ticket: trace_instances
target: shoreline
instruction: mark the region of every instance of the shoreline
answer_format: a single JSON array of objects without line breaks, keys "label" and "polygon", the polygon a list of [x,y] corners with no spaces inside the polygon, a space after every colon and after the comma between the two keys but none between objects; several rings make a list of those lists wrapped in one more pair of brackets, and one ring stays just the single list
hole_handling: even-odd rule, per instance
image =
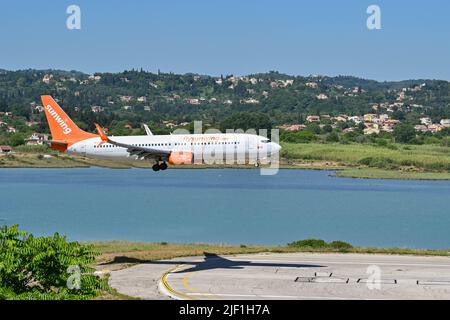
[{"label": "shoreline", "polygon": [[[367,166],[347,164],[335,161],[288,159],[281,159],[279,170],[309,170],[332,171],[334,172],[331,176],[338,178],[363,179],[398,180],[441,181],[450,181],[450,172],[428,171],[409,167],[397,169],[387,169],[375,168]],[[98,160],[64,154],[53,154],[44,159],[41,154],[35,153],[15,153],[8,155],[0,155],[0,169],[69,169],[90,168],[94,167],[114,169],[151,169],[151,166],[146,162],[135,161],[133,162],[115,162],[107,160]],[[259,169],[252,165],[207,165],[194,165],[174,166],[170,170],[195,169]]]}]

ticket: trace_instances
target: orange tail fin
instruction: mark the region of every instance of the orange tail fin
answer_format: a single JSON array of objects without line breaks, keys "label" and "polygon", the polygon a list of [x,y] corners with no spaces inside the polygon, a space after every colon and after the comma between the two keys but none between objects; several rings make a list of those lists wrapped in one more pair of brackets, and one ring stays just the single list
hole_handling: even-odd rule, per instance
[{"label": "orange tail fin", "polygon": [[98,137],[97,135],[81,130],[69,117],[62,109],[54,100],[51,96],[45,95],[46,96],[41,96],[41,98],[46,117],[48,122],[53,140],[64,142],[70,145],[77,142],[91,138]]}]

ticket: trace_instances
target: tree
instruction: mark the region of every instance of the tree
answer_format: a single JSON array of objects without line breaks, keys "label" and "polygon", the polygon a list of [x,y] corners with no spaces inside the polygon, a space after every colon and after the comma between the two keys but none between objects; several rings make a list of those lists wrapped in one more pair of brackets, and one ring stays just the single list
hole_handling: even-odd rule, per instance
[{"label": "tree", "polygon": [[11,135],[8,140],[9,141],[8,143],[12,146],[18,146],[24,144],[25,136],[23,133],[15,133]]},{"label": "tree", "polygon": [[249,129],[265,129],[270,130],[272,127],[272,123],[269,117],[265,114],[261,113],[239,112],[225,119],[221,124],[221,131],[225,133],[227,129],[241,129],[245,131]]},{"label": "tree", "polygon": [[414,127],[410,124],[404,123],[405,124],[400,124],[395,127],[393,134],[396,142],[403,143],[411,143],[416,136],[416,132]]},{"label": "tree", "polygon": [[315,140],[317,140],[317,136],[312,132],[308,130],[305,130],[298,132],[282,131],[280,137],[281,141],[285,142],[296,143],[309,143]]},{"label": "tree", "polygon": [[331,133],[333,130],[332,126],[329,124],[328,124],[323,127],[323,131],[326,133]]},{"label": "tree", "polygon": [[326,138],[327,143],[328,142],[333,142],[331,143],[338,142],[339,142],[339,135],[335,132],[331,132],[333,133],[328,134]]},{"label": "tree", "polygon": [[307,130],[315,134],[319,134],[321,133],[321,129],[319,125],[320,124],[315,123],[311,123],[307,125]]}]

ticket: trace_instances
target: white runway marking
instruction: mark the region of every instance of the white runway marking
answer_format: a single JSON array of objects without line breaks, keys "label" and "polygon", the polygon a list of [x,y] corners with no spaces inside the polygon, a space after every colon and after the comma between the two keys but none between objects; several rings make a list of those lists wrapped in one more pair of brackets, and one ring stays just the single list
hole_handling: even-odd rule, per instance
[{"label": "white runway marking", "polygon": [[362,300],[359,298],[335,297],[301,296],[295,296],[273,295],[267,295],[245,294],[239,294],[221,293],[217,293],[213,294],[209,293],[189,293],[190,296],[205,296],[226,297],[257,298],[280,299],[293,299],[326,300]]}]

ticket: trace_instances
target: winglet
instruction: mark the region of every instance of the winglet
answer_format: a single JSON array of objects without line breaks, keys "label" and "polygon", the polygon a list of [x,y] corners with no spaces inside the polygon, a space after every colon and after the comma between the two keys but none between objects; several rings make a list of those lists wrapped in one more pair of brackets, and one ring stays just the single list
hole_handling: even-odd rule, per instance
[{"label": "winglet", "polygon": [[102,141],[102,143],[110,141],[109,140],[109,139],[104,131],[99,124],[95,123],[96,128],[99,135]]}]

